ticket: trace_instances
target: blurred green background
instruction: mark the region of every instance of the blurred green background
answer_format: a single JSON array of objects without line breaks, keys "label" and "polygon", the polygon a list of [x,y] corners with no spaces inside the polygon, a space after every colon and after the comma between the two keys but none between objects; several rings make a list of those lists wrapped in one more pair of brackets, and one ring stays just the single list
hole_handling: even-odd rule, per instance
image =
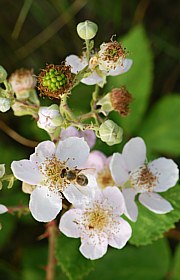
[{"label": "blurred green background", "polygon": [[[129,52],[129,56],[134,61],[132,69],[127,73],[117,77],[110,77],[103,93],[114,87],[125,84],[133,96],[132,112],[130,116],[125,119],[121,119],[115,113],[111,114],[111,118],[117,121],[124,129],[124,142],[134,136],[142,136],[147,144],[148,154],[150,159],[160,156],[172,157],[178,164],[178,158],[180,154],[180,104],[179,87],[180,53],[179,48],[180,2],[167,0],[133,0],[129,1],[115,0],[110,1],[100,0],[78,0],[74,1],[66,0],[0,0],[0,64],[6,69],[9,74],[21,67],[33,68],[36,75],[48,63],[60,64],[69,54],[81,54],[83,42],[76,33],[76,24],[87,19],[97,23],[99,28],[95,41],[96,48],[103,42],[109,41],[112,35],[116,35],[117,40],[121,40]],[[103,279],[116,279],[139,280],[143,279],[172,280],[180,280],[180,249],[178,245],[180,234],[178,223],[180,210],[180,198],[177,194],[178,188],[174,192],[167,193],[166,198],[171,197],[171,202],[176,209],[166,222],[166,218],[148,215],[149,228],[143,229],[143,222],[139,219],[139,228],[134,228],[135,236],[130,245],[119,251],[110,249],[108,254],[101,260],[91,263],[83,259],[78,252],[79,241],[64,238],[57,244],[57,258],[60,265],[57,269],[56,279]],[[0,280],[38,280],[45,279],[45,272],[43,268],[47,265],[47,240],[38,241],[38,236],[42,234],[45,229],[44,225],[33,220],[30,216],[20,217],[5,214],[0,216],[0,221],[3,227],[0,233]],[[47,134],[36,126],[35,122],[28,116],[14,117],[10,110],[7,114],[0,113],[0,163],[5,163],[8,171],[12,161],[27,158],[35,150],[31,147],[26,147],[17,142],[10,137],[8,127],[31,140],[40,141],[47,139]],[[73,109],[79,113],[87,111],[93,88],[82,85],[75,89],[69,102]],[[20,183],[11,190],[7,190],[5,185],[1,193],[0,202],[10,206],[23,204],[28,205],[28,195],[22,193]],[[122,144],[110,147],[98,141],[96,147],[109,155],[113,152],[122,149]],[[169,237],[151,243],[172,227],[175,222],[177,228],[165,235]],[[142,240],[141,231],[145,233],[143,242],[150,245],[137,247],[134,245],[144,245],[139,242],[138,235]],[[41,103],[48,104],[53,103],[45,98]],[[93,270],[87,277],[86,272]],[[78,102],[80,95],[82,102]],[[156,229],[151,234],[152,228]],[[147,235],[153,236],[148,239]],[[76,248],[77,253],[72,249]],[[5,129],[4,124],[8,125]]]}]

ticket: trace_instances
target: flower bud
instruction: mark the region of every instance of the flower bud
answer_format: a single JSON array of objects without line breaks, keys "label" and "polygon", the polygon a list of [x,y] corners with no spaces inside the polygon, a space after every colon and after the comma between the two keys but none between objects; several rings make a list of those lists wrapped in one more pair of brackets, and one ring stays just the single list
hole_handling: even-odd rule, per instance
[{"label": "flower bud", "polygon": [[120,143],[122,140],[123,131],[121,127],[120,127],[115,123],[111,120],[107,120],[103,123],[102,123],[99,129],[99,133],[100,139],[104,142],[105,142],[110,146]]},{"label": "flower bud", "polygon": [[9,110],[11,106],[11,103],[9,99],[8,98],[0,97],[0,110],[1,112],[5,112]]},{"label": "flower bud", "polygon": [[3,83],[7,78],[7,73],[5,69],[1,66],[0,67],[0,83]]},{"label": "flower bud", "polygon": [[12,74],[11,75],[9,79],[9,83],[11,84],[12,88],[16,95],[17,99],[21,100],[30,98],[29,97],[30,91],[35,88],[36,84],[36,79],[33,75],[33,70],[31,70],[22,68],[17,70]]},{"label": "flower bud", "polygon": [[39,127],[45,130],[49,133],[54,133],[57,128],[58,127],[62,124],[63,120],[62,116],[60,115],[59,108],[57,104],[54,104],[48,107],[40,107],[38,114],[39,115],[39,119],[37,123],[38,127]]},{"label": "flower bud", "polygon": [[82,22],[77,25],[77,32],[80,38],[84,39],[85,40],[89,40],[95,37],[98,30],[98,28],[97,24],[91,21],[87,20],[84,22]]},{"label": "flower bud", "polygon": [[129,113],[130,112],[129,105],[130,104],[132,100],[132,96],[131,95],[124,86],[120,88],[115,88],[113,89],[96,103],[101,106],[102,113],[106,116],[110,113],[109,112],[113,111],[113,110],[118,112],[119,114],[123,116],[127,116]]},{"label": "flower bud", "polygon": [[2,178],[4,176],[5,172],[5,164],[0,164],[0,178]]}]

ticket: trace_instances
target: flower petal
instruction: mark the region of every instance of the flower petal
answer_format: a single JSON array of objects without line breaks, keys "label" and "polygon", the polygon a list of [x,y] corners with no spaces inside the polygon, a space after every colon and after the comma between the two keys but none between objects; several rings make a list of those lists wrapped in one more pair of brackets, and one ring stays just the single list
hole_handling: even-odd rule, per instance
[{"label": "flower petal", "polygon": [[32,215],[37,221],[42,222],[48,222],[56,218],[57,214],[59,213],[62,208],[62,199],[61,195],[57,192],[50,191],[48,187],[45,187],[37,186],[35,190],[32,193],[30,197],[29,208],[32,214]]},{"label": "flower petal", "polygon": [[83,218],[82,214],[82,210],[78,209],[72,209],[63,214],[60,220],[59,228],[62,233],[69,237],[73,237],[76,238],[80,237],[80,233],[81,233],[79,221],[81,221]]},{"label": "flower petal", "polygon": [[2,214],[8,212],[8,209],[5,205],[1,204],[0,205],[0,214]]},{"label": "flower petal", "polygon": [[143,205],[151,211],[156,213],[159,214],[164,214],[169,212],[173,210],[173,208],[170,203],[161,196],[159,194],[151,192],[147,192],[139,195],[139,200],[141,203]]},{"label": "flower petal", "polygon": [[48,158],[52,158],[52,157],[55,153],[55,148],[56,150],[55,144],[51,141],[47,140],[49,141],[44,141],[39,144],[38,145],[35,149],[35,153],[30,156],[30,160],[36,164],[37,165],[41,164],[43,162]]},{"label": "flower petal", "polygon": [[60,139],[63,140],[69,137],[75,137],[73,136],[78,137],[79,137],[79,131],[75,128],[76,127],[70,126],[69,127],[65,129],[63,127],[60,134]]},{"label": "flower petal", "polygon": [[177,164],[173,161],[174,160],[164,158],[161,158],[157,159],[148,164],[148,167],[156,177],[156,173],[158,178],[155,188],[154,186],[154,191],[157,192],[163,192],[167,190],[175,185],[179,177],[179,172]]},{"label": "flower petal", "polygon": [[114,224],[114,228],[112,225],[111,229],[111,233],[110,236],[108,240],[109,245],[116,248],[120,249],[124,247],[129,239],[130,239],[132,232],[131,226],[130,226],[128,222],[123,219],[119,217],[116,219],[116,223]]},{"label": "flower petal", "polygon": [[112,209],[113,213],[118,213],[116,214],[122,215],[124,212],[125,208],[125,204],[123,196],[120,190],[116,187],[106,187],[103,191],[103,196],[104,194],[106,208],[110,208],[109,207]]},{"label": "flower petal", "polygon": [[116,65],[118,66],[114,69],[111,69],[108,73],[107,75],[110,76],[116,76],[122,74],[126,72],[131,68],[133,61],[130,59],[125,59],[123,62],[123,64]]},{"label": "flower petal", "polygon": [[95,131],[90,130],[87,130],[83,131],[79,131],[79,137],[84,137],[85,140],[88,144],[91,149],[95,144],[96,142],[96,136],[94,132]]},{"label": "flower petal", "polygon": [[108,244],[107,236],[105,235],[101,235],[100,237],[94,233],[94,234],[88,236],[88,238],[80,240],[82,241],[82,243],[79,249],[80,249],[80,251],[83,255],[85,257],[88,259],[94,260],[102,257],[107,252]]},{"label": "flower petal", "polygon": [[144,164],[146,157],[146,147],[143,139],[139,137],[135,137],[137,138],[133,138],[127,143],[126,144],[123,149],[122,155],[126,163],[129,170],[129,171],[133,171],[135,169],[139,166],[143,164]]},{"label": "flower petal", "polygon": [[124,188],[122,191],[123,197],[124,195],[125,205],[125,210],[124,214],[131,220],[134,222],[137,220],[138,213],[138,209],[136,204],[134,200],[135,200],[135,196],[136,194],[135,190],[128,188]]},{"label": "flower petal", "polygon": [[103,80],[103,78],[98,75],[96,71],[94,71],[86,78],[84,78],[80,81],[83,83],[87,85],[94,85],[102,82]]},{"label": "flower petal", "polygon": [[18,161],[13,161],[11,165],[11,168],[15,177],[20,180],[32,185],[36,185],[37,184],[41,181],[42,177],[42,175],[39,171],[37,167],[34,163],[29,160],[22,160]]},{"label": "flower petal", "polygon": [[73,184],[68,185],[63,192],[64,195],[68,201],[74,205],[79,206],[79,208],[81,204],[82,208],[84,204],[84,206],[88,203],[94,198],[96,190],[98,189],[96,180],[94,176],[90,174],[86,174],[85,176],[87,177],[88,181],[88,185],[86,186],[80,186],[77,184],[76,186]]},{"label": "flower petal", "polygon": [[81,58],[75,55],[68,55],[70,56],[66,57],[65,62],[66,65],[70,65],[71,67],[71,72],[75,74],[76,74],[88,65],[88,63],[86,59],[85,58]]},{"label": "flower petal", "polygon": [[60,141],[57,147],[56,156],[62,161],[68,162],[66,164],[66,165],[71,168],[76,168],[74,167],[82,166],[86,161],[88,157],[90,148],[89,147],[87,143],[83,138],[74,137],[70,137],[62,141]]},{"label": "flower petal", "polygon": [[93,174],[94,174],[98,173],[102,171],[104,167],[105,162],[106,164],[106,159],[107,159],[105,155],[102,152],[94,150],[95,151],[92,151],[89,155],[87,160],[83,167],[88,169],[90,169],[86,171],[89,172],[89,171]]},{"label": "flower petal", "polygon": [[116,184],[119,186],[126,182],[129,178],[128,169],[126,165],[125,161],[123,157],[120,153],[114,153],[110,162],[110,168],[111,174]]}]

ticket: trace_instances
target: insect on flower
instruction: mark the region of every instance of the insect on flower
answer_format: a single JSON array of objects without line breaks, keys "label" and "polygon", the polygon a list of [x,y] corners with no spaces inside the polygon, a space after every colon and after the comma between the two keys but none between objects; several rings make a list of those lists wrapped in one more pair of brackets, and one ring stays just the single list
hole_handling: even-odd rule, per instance
[{"label": "insect on flower", "polygon": [[70,170],[67,168],[63,168],[60,175],[61,178],[64,178],[69,181],[79,185],[82,186],[87,186],[88,184],[88,178],[83,174],[79,174],[82,170],[75,169],[71,170]]}]

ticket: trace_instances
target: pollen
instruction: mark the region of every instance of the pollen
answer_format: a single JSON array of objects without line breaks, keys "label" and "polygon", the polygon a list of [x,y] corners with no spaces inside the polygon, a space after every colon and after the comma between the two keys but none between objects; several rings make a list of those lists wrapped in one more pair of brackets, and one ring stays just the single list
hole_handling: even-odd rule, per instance
[{"label": "pollen", "polygon": [[107,165],[106,164],[102,171],[98,173],[97,180],[98,184],[102,189],[108,186],[113,186],[114,184],[113,177],[112,179],[111,173]]},{"label": "pollen", "polygon": [[109,218],[108,211],[106,211],[102,208],[100,206],[96,205],[96,207],[92,209],[93,210],[88,209],[85,214],[86,220],[86,228],[89,230],[93,229],[94,230],[100,231],[104,229],[108,225],[109,221]]},{"label": "pollen", "polygon": [[153,191],[153,189],[156,185],[157,181],[157,177],[150,171],[147,165],[143,165],[133,172],[132,173],[130,176],[130,181],[133,187],[137,190],[141,192],[150,191],[148,192]]},{"label": "pollen", "polygon": [[49,189],[52,190],[63,191],[66,184],[65,179],[60,176],[60,175],[62,172],[62,170],[66,168],[65,163],[58,160],[55,155],[51,158],[47,158],[39,167],[40,172],[44,175],[44,180],[46,185],[48,185]]}]

